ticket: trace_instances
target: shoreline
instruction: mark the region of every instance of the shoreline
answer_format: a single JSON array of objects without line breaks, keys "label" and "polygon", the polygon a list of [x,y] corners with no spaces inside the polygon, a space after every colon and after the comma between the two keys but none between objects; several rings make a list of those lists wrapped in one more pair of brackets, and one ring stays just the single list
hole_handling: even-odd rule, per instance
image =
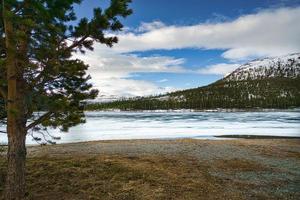
[{"label": "shoreline", "polygon": [[241,139],[295,139],[299,140],[300,138],[300,136],[280,136],[264,135],[215,135],[214,137],[222,139],[223,138]]},{"label": "shoreline", "polygon": [[122,112],[126,112],[130,113],[132,112],[151,113],[158,113],[163,112],[170,113],[175,112],[173,113],[190,112],[237,112],[288,112],[300,112],[300,107],[294,107],[292,108],[227,108],[229,109],[223,108],[203,109],[202,110],[192,109],[167,109],[147,110],[126,110],[116,109],[90,110],[86,110],[83,112],[117,112],[115,113]]},{"label": "shoreline", "polygon": [[[265,139],[266,140],[274,140],[272,139],[279,140],[300,140],[300,136],[282,136],[262,135],[211,135],[213,136],[193,137],[184,137],[164,138],[155,138],[135,139],[120,139],[100,140],[81,141],[75,142],[68,142],[53,144],[49,144],[43,145],[36,143],[38,144],[26,144],[26,147],[47,146],[63,145],[74,144],[79,144],[103,142],[129,142],[150,141],[172,141],[189,140],[193,140],[197,141],[198,140],[217,141],[238,140],[244,139],[261,140]],[[6,147],[9,145],[2,143],[0,143],[0,147]]]},{"label": "shoreline", "polygon": [[[173,139],[135,139],[127,140],[129,139],[119,140],[99,140],[82,142],[64,143],[52,145],[27,145],[29,156],[60,154],[64,153],[72,155],[76,154],[85,155],[91,154],[128,155],[134,154],[134,155],[158,153],[164,155],[175,154],[173,155],[182,154],[183,148],[185,153],[189,154],[195,150],[197,155],[202,147],[208,145],[212,152],[221,147],[226,146],[231,146],[239,151],[241,147],[248,149],[254,147],[263,147],[263,150],[268,149],[273,152],[275,147],[278,151],[276,154],[281,153],[285,153],[289,154],[289,152],[281,152],[280,147],[285,146],[296,145],[295,149],[299,150],[299,159],[300,157],[300,138],[288,138],[268,137],[266,138],[263,137],[259,138],[228,138],[212,140],[212,139],[179,138]],[[223,152],[215,152],[218,154]],[[204,153],[210,153],[209,151]]]}]

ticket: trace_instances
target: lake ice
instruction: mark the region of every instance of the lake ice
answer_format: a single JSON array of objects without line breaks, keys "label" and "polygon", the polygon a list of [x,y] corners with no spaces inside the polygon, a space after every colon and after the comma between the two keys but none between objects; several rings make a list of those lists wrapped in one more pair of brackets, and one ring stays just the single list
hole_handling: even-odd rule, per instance
[{"label": "lake ice", "polygon": [[[173,112],[91,112],[86,112],[86,116],[87,122],[70,129],[68,133],[62,133],[57,130],[50,130],[51,134],[62,137],[57,143],[64,143],[101,140],[130,139],[152,139],[183,138],[213,138],[214,135],[259,135],[282,136],[300,136],[300,109],[296,110],[260,112]],[[0,133],[0,143],[7,143],[6,135]],[[27,144],[36,144],[29,135],[27,139]],[[35,135],[40,136],[37,132]]]}]

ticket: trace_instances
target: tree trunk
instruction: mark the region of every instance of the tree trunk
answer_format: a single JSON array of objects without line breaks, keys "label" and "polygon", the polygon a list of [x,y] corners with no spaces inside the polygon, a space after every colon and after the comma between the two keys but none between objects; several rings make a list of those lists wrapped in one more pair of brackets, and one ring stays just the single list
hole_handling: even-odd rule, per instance
[{"label": "tree trunk", "polygon": [[[17,51],[16,38],[14,33],[13,20],[11,16],[11,8],[7,5],[5,5],[3,0],[3,18],[5,33],[6,52],[7,54],[5,63],[7,72],[7,123],[8,145],[8,153],[7,155],[8,161],[6,189],[6,200],[21,200],[25,198],[25,169],[26,149],[25,145],[26,135],[26,110],[24,92],[25,83],[23,77],[23,69],[18,60],[22,60],[19,54],[17,57]],[[24,45],[20,44],[20,49]]]},{"label": "tree trunk", "polygon": [[25,198],[25,167],[26,151],[25,142],[26,136],[24,126],[16,123],[8,124],[7,130],[8,132],[8,152],[7,156],[8,160],[7,177],[6,182],[6,200],[21,200]]}]

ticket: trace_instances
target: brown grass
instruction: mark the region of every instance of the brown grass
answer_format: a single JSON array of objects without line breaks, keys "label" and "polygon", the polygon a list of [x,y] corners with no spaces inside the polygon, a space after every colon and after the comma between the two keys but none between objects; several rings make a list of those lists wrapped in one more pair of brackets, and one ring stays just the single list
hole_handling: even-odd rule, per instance
[{"label": "brown grass", "polygon": [[[220,199],[243,199],[242,190],[248,190],[249,185],[245,185],[242,188],[229,180],[218,178],[210,174],[209,170],[211,167],[206,163],[202,163],[192,158],[174,157],[170,158],[159,156],[133,157],[107,156],[89,156],[81,157],[69,156],[56,158],[51,157],[41,157],[29,158],[27,162],[27,181],[28,199],[103,199],[107,200],[114,199],[126,199],[130,200],[139,199]],[[217,161],[212,166],[221,170],[225,169],[244,170],[248,171],[261,169],[260,165],[241,160],[233,160],[229,161]],[[1,164],[0,173],[0,194],[3,193],[5,170],[5,163],[4,159],[0,159]],[[239,188],[239,190],[228,190],[228,188]]]},{"label": "brown grass", "polygon": [[248,160],[232,159],[230,160],[219,160],[215,161],[215,167],[220,170],[235,171],[243,172],[246,171],[252,171],[257,172],[267,170],[269,169],[265,166],[259,163],[252,161]]},{"label": "brown grass", "polygon": [[[257,141],[249,140],[217,141],[199,141],[186,139],[174,142],[166,141],[156,141],[101,142],[102,146],[97,146],[97,142],[29,148],[29,157],[27,161],[27,199],[34,200],[77,200],[93,199],[110,200],[160,200],[229,199],[299,199],[299,175],[292,169],[299,164],[298,160],[299,156],[298,146],[299,142],[262,140]],[[159,153],[154,149],[146,154],[140,153],[132,154],[131,144],[143,146],[149,143],[161,144]],[[0,199],[3,194],[6,171],[6,159],[0,153]],[[114,155],[115,151],[110,152],[108,147],[102,144],[109,143],[121,146],[123,150]],[[168,150],[174,144],[182,150],[171,154]],[[289,169],[276,165],[277,161],[283,160]],[[264,162],[256,157],[268,159],[269,162]],[[240,149],[247,154],[234,153]],[[268,165],[272,161],[274,165]],[[291,159],[285,161],[287,157]],[[108,146],[112,148],[116,146]]]}]

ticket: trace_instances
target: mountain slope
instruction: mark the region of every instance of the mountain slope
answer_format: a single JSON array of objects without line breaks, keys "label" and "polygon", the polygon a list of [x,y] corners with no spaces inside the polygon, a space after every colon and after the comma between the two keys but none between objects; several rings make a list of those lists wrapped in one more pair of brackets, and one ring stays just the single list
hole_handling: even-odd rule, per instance
[{"label": "mountain slope", "polygon": [[294,53],[296,54],[291,54],[284,56],[277,57],[271,58],[258,59],[242,65],[230,74],[223,79],[223,80],[228,82],[232,81],[253,80],[271,78],[296,78],[300,76],[300,53]]},{"label": "mountain slope", "polygon": [[134,110],[174,109],[203,109],[226,108],[279,108],[300,107],[300,53],[280,57],[255,60],[241,66],[230,74],[214,83],[207,86],[175,92],[164,95],[119,101],[95,105],[90,105],[88,109],[111,109]]}]

